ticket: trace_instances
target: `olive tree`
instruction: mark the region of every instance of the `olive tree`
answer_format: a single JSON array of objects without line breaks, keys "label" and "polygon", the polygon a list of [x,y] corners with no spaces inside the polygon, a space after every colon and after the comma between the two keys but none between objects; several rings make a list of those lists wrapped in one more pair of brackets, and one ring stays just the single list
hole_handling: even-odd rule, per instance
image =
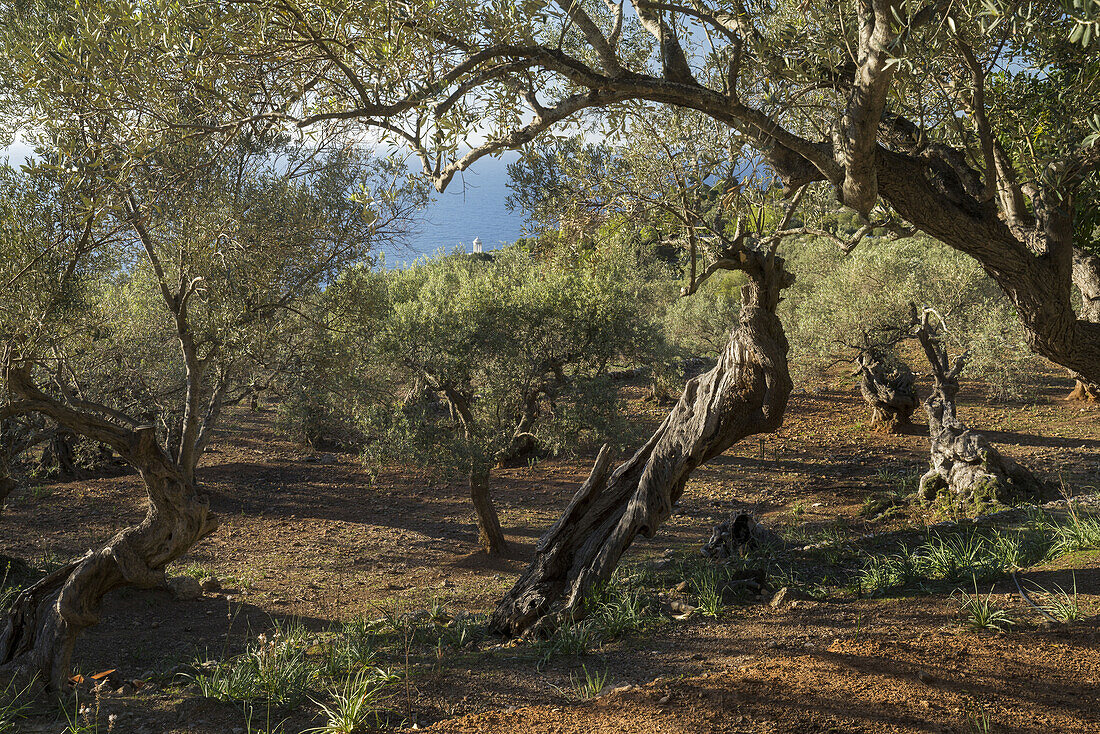
[{"label": "olive tree", "polygon": [[[0,669],[59,688],[67,678],[73,646],[79,631],[95,623],[101,598],[118,586],[164,587],[166,566],[218,526],[195,471],[223,411],[247,396],[255,372],[276,373],[295,350],[295,335],[283,327],[282,315],[310,298],[341,269],[363,258],[369,248],[405,218],[404,176],[351,151],[331,152],[270,137],[241,139],[215,152],[183,142],[165,145],[122,170],[97,165],[106,158],[67,158],[66,149],[39,150],[44,162],[21,174],[7,173],[31,206],[6,213],[0,279],[7,283],[0,326],[3,379],[0,420],[38,414],[77,435],[106,444],[140,474],[149,498],[145,518],[21,591],[0,633]],[[367,190],[392,192],[368,205],[363,197]]]},{"label": "olive tree", "polygon": [[[613,365],[644,360],[660,341],[651,323],[645,318],[632,275],[607,254],[588,253],[588,258],[537,260],[521,247],[510,247],[485,258],[461,253],[422,260],[401,271],[382,271],[358,267],[342,274],[325,295],[330,317],[324,347],[347,355],[330,366],[353,377],[348,382],[333,374],[338,391],[354,390],[359,396],[351,407],[370,462],[399,461],[464,474],[477,517],[480,544],[490,554],[502,554],[508,547],[490,494],[491,470],[518,459],[573,450],[589,440],[616,433],[618,400],[608,374]],[[313,393],[309,398],[335,404]]]}]

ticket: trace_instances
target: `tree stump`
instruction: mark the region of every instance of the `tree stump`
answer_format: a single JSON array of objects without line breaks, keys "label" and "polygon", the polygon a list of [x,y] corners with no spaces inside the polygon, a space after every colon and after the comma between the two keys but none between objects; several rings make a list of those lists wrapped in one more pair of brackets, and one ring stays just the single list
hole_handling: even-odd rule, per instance
[{"label": "tree stump", "polygon": [[889,432],[896,431],[900,425],[910,425],[912,415],[919,404],[914,375],[907,365],[901,362],[891,364],[882,351],[873,347],[861,351],[857,357],[860,392],[871,409],[871,427],[881,426]]},{"label": "tree stump", "polygon": [[1042,493],[1043,485],[1026,467],[1000,453],[984,436],[961,423],[956,417],[956,399],[959,389],[958,378],[965,366],[968,354],[964,353],[952,361],[936,329],[928,320],[932,311],[927,309],[919,317],[915,305],[912,314],[915,335],[919,340],[931,365],[934,382],[933,392],[924,402],[928,418],[931,443],[931,468],[921,479],[919,491],[921,499],[926,502],[943,501],[955,509],[969,514],[982,510],[985,506],[1010,504],[1028,498],[1038,498]]}]

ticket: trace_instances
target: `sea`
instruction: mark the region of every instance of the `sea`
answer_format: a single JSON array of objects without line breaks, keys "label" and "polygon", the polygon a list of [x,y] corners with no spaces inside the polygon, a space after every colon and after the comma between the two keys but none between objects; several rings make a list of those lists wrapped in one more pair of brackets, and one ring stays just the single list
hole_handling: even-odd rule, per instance
[{"label": "sea", "polygon": [[507,165],[518,158],[513,154],[496,158],[484,158],[476,162],[467,170],[455,176],[444,193],[433,192],[432,201],[419,215],[413,229],[400,245],[385,249],[387,266],[398,267],[421,256],[432,255],[440,251],[450,252],[457,248],[472,252],[474,239],[480,239],[484,251],[497,249],[524,236],[524,219],[522,210],[508,211],[506,200],[510,193]]},{"label": "sea", "polygon": [[[497,249],[524,236],[524,220],[522,211],[509,212],[505,202],[509,194],[507,165],[518,159],[518,154],[512,153],[496,158],[485,157],[474,163],[469,169],[456,175],[443,194],[434,191],[430,204],[419,213],[411,230],[399,243],[382,249],[387,267],[401,267],[421,257],[462,248],[468,252],[472,250],[474,238],[479,238],[485,251]],[[0,159],[6,158],[17,167],[34,154],[29,147],[18,142],[0,152]]]}]

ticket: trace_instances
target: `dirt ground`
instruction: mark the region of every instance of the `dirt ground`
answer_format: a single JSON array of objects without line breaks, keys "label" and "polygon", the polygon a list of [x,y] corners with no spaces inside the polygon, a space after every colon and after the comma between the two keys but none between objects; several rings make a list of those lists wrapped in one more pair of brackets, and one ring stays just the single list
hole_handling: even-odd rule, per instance
[{"label": "dirt ground", "polygon": [[[399,697],[404,725],[439,732],[1049,732],[1100,732],[1100,553],[1082,552],[1021,574],[1045,587],[1076,585],[1088,618],[1068,625],[1044,625],[1006,582],[994,595],[1018,622],[1006,633],[973,632],[962,625],[958,600],[948,593],[867,599],[838,595],[773,607],[760,603],[734,606],[715,621],[694,617],[620,640],[584,655],[558,659],[539,669],[527,648],[493,643],[418,667]],[[585,477],[593,455],[500,470],[493,488],[512,553],[494,560],[475,550],[477,531],[464,486],[405,470],[369,475],[351,454],[319,454],[278,437],[271,412],[234,415],[207,454],[200,471],[221,526],[171,570],[219,577],[223,588],[191,601],[176,601],[165,591],[121,590],[107,599],[100,622],[79,641],[74,666],[82,676],[115,668],[112,680],[143,681],[142,689],[103,690],[93,702],[104,732],[221,734],[267,731],[269,714],[289,734],[318,723],[311,703],[301,712],[267,712],[248,723],[240,705],[206,699],[172,682],[171,671],[196,660],[223,659],[276,620],[295,619],[317,630],[333,622],[424,608],[437,601],[456,611],[487,612],[526,564],[538,536],[552,523]],[[927,464],[927,433],[923,424],[897,436],[867,431],[867,412],[855,390],[794,394],[785,425],[776,435],[743,442],[694,474],[676,514],[654,539],[637,541],[626,561],[641,565],[668,556],[695,556],[715,524],[737,511],[751,511],[789,538],[849,537],[933,521],[914,509],[875,523],[859,515],[865,498],[923,473]],[[1100,406],[1064,402],[1070,381],[1048,378],[1029,402],[991,401],[979,385],[965,385],[959,415],[1045,479],[1079,495],[1100,488]],[[0,516],[0,549],[36,565],[84,552],[143,514],[144,495],[134,475],[22,488]],[[607,694],[583,703],[568,694],[570,675],[595,668],[608,672]],[[62,732],[66,724],[55,706],[41,701],[17,731]],[[655,421],[665,409],[633,401],[637,421]]]}]

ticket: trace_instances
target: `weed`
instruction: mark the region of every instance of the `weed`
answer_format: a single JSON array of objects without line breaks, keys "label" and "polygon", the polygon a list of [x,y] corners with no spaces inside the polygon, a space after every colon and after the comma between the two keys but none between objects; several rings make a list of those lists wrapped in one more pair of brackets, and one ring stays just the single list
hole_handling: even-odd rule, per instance
[{"label": "weed", "polygon": [[254,707],[250,703],[246,703],[244,707],[246,730],[246,734],[285,734],[284,727],[286,720],[281,721],[272,726],[272,711],[270,703],[266,706],[265,719],[264,725],[260,728],[253,728],[253,721],[255,713]]},{"label": "weed", "polygon": [[391,672],[377,667],[370,671],[362,671],[347,679],[342,687],[331,686],[329,690],[331,703],[323,703],[315,699],[311,699],[321,710],[327,721],[321,726],[305,730],[302,734],[353,734],[359,731],[373,718],[375,724],[380,724],[379,717],[380,704],[387,698],[386,689],[401,677]]},{"label": "weed", "polygon": [[22,589],[20,585],[10,581],[11,569],[11,562],[6,564],[3,577],[0,581],[0,614],[7,614],[11,609],[15,601]]},{"label": "weed", "polygon": [[22,688],[18,688],[13,681],[9,680],[4,688],[0,693],[0,731],[15,731],[15,721],[24,717],[24,712],[29,708],[30,703],[27,699],[32,684],[28,684]]},{"label": "weed", "polygon": [[1052,525],[1054,537],[1054,546],[1056,554],[1067,553],[1085,549],[1100,548],[1100,518],[1092,517],[1082,517],[1071,507],[1069,523]]},{"label": "weed", "polygon": [[360,619],[355,621],[344,623],[341,628],[328,643],[323,665],[325,675],[332,676],[348,673],[374,664],[377,658],[376,637],[365,620]]},{"label": "weed", "polygon": [[962,597],[961,608],[966,615],[967,622],[976,628],[1003,631],[1009,626],[1015,624],[1006,611],[997,607],[992,604],[993,589],[983,597],[978,590],[976,578],[974,578],[974,595],[958,590]]},{"label": "weed", "polygon": [[[93,704],[81,704],[79,694],[74,697],[73,712],[63,705],[61,709],[65,719],[66,728],[62,730],[61,734],[99,734],[100,730],[100,702],[97,694]],[[109,722],[109,727],[113,729],[113,722]]]},{"label": "weed", "polygon": [[217,575],[216,573],[210,568],[197,564],[191,564],[180,570],[181,575],[191,577],[200,580]]},{"label": "weed", "polygon": [[609,676],[608,671],[598,672],[591,672],[583,664],[580,673],[570,673],[570,681],[574,694],[581,700],[589,700],[599,695],[606,686]]},{"label": "weed", "polygon": [[629,587],[620,581],[614,580],[590,595],[587,606],[594,624],[601,638],[608,640],[615,639],[625,634],[643,629],[648,622],[647,605],[640,591]]},{"label": "weed", "polygon": [[594,629],[593,620],[590,619],[570,624],[562,624],[550,637],[535,644],[535,652],[541,656],[536,668],[540,669],[556,656],[574,656],[583,654],[598,641]]},{"label": "weed", "polygon": [[967,721],[969,730],[975,734],[989,734],[992,730],[992,722],[989,713],[984,708],[977,710],[968,710],[967,715]]},{"label": "weed", "polygon": [[1041,607],[1047,614],[1064,623],[1078,621],[1083,618],[1079,604],[1077,586],[1075,575],[1073,573],[1073,586],[1072,595],[1056,584],[1053,592],[1040,589],[1044,595],[1045,599]]},{"label": "weed", "polygon": [[319,674],[318,666],[307,656],[307,641],[303,627],[293,626],[278,627],[270,633],[261,634],[247,649],[244,654],[218,664],[212,673],[194,676],[194,682],[204,696],[221,700],[257,701],[292,708],[304,701],[311,684]]}]

